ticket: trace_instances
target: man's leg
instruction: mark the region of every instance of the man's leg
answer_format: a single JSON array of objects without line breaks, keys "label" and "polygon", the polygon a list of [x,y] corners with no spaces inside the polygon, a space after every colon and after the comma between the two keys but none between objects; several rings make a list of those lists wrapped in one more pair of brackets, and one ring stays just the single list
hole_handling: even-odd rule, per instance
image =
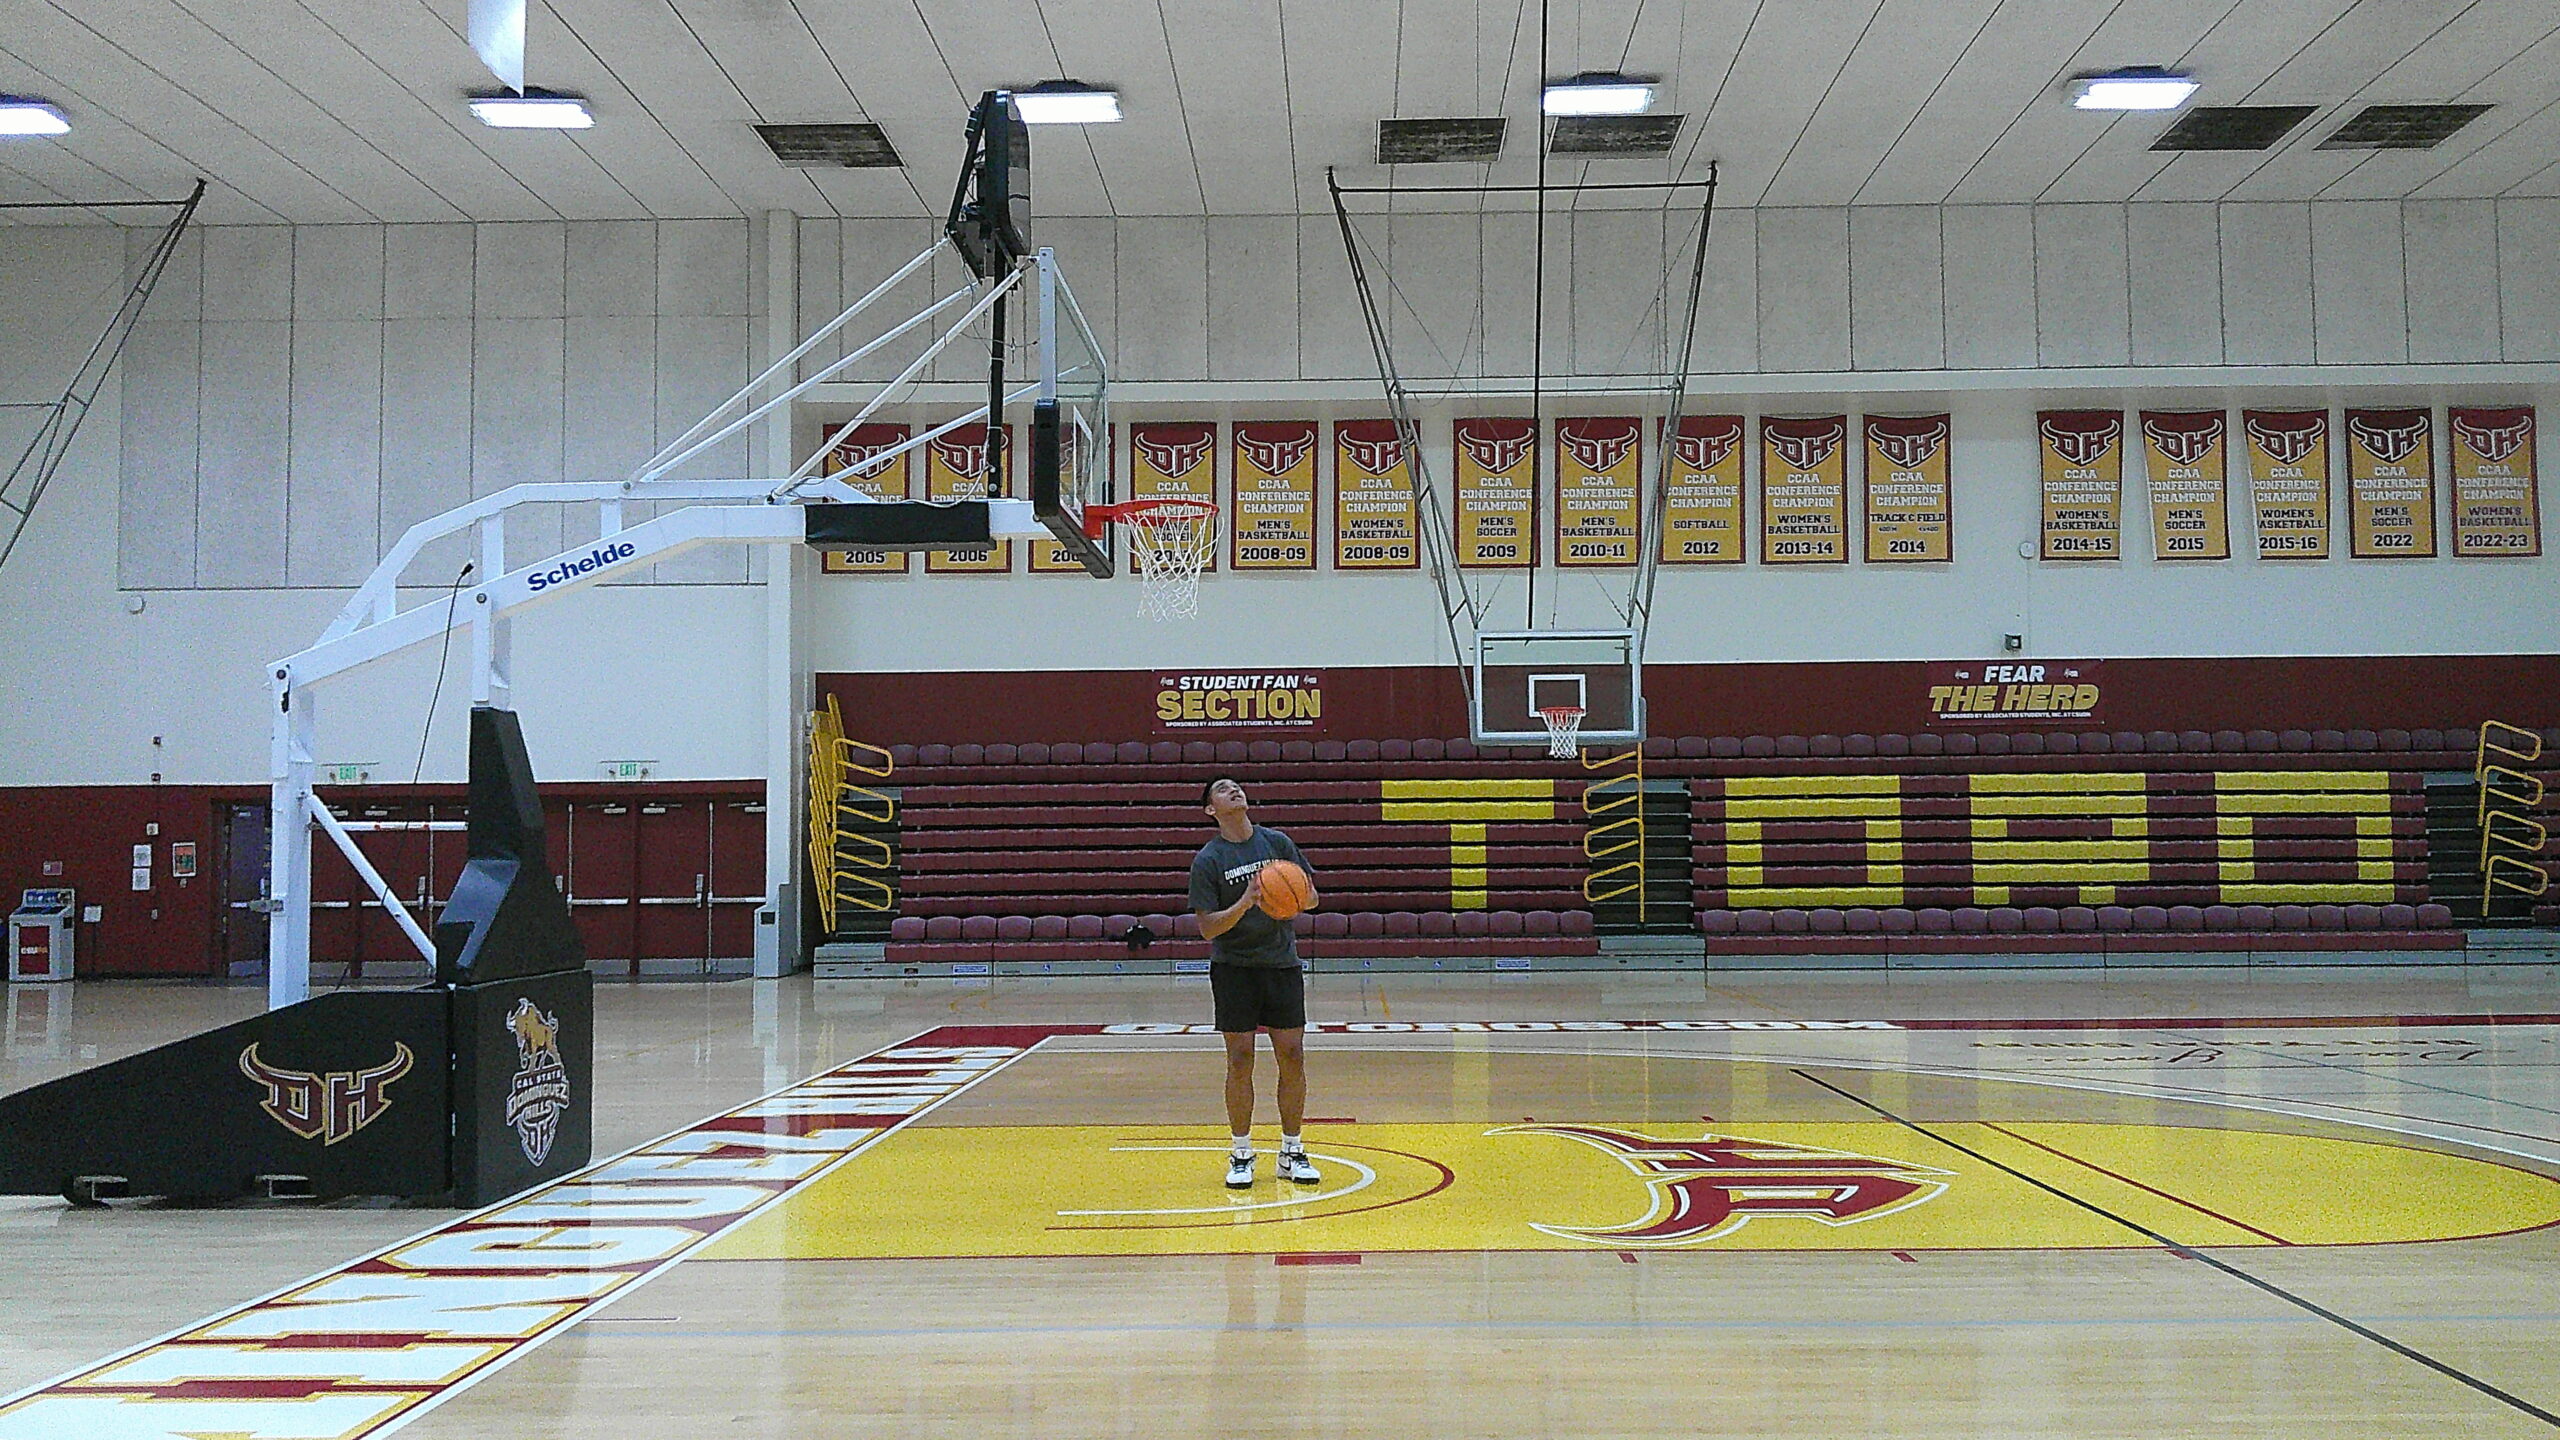
[{"label": "man's leg", "polygon": [[1231,1136],[1240,1145],[1250,1134],[1254,1100],[1253,1085],[1255,1031],[1222,1033],[1226,1052],[1225,1103]]},{"label": "man's leg", "polygon": [[[1300,1135],[1305,1109],[1305,1083],[1302,1028],[1273,1029],[1269,1032],[1278,1072],[1277,1096],[1284,1139],[1294,1139]],[[1234,1070],[1230,1069],[1230,1092],[1232,1096]],[[1247,1084],[1249,1094],[1250,1078],[1248,1071]]]}]

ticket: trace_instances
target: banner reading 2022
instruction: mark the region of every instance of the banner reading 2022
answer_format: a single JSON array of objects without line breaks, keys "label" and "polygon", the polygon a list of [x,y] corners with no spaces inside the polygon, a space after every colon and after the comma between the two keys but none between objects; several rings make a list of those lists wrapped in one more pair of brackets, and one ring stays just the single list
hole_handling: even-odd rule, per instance
[{"label": "banner reading 2022", "polygon": [[1454,424],[1458,563],[1465,568],[1527,568],[1534,564],[1537,533],[1536,426],[1531,419],[1511,417],[1465,417]]},{"label": "banner reading 2022", "polygon": [[2541,554],[2535,457],[2536,421],[2532,407],[2492,408],[2454,407],[2447,412],[2453,444],[2451,477],[2453,553],[2457,556],[2537,556]]},{"label": "banner reading 2022", "polygon": [[2430,413],[2425,409],[2351,410],[2345,412],[2348,453],[2349,522],[2352,554],[2359,558],[2429,558],[2437,555]]}]

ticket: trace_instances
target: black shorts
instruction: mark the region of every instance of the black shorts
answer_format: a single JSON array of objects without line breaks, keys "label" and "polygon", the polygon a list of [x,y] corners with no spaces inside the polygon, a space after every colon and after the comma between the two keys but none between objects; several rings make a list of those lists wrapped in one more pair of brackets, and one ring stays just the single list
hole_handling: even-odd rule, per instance
[{"label": "black shorts", "polygon": [[1299,1029],[1305,1026],[1304,972],[1298,967],[1266,967],[1212,963],[1209,968],[1216,1029],[1226,1033],[1251,1033],[1258,1029]]}]

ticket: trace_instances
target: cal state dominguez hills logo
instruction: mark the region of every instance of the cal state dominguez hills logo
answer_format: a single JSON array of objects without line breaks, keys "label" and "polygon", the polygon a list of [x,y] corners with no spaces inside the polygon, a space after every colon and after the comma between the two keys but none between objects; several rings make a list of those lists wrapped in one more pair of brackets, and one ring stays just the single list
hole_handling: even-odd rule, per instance
[{"label": "cal state dominguez hills logo", "polygon": [[1923,1204],[1945,1192],[1951,1172],[1912,1163],[1783,1142],[1707,1134],[1692,1140],[1663,1139],[1620,1128],[1588,1124],[1528,1124],[1503,1127],[1487,1133],[1545,1135],[1577,1141],[1614,1157],[1644,1181],[1653,1204],[1639,1219],[1606,1227],[1572,1227],[1532,1222],[1532,1228],[1548,1235],[1618,1248],[1688,1246],[1728,1235],[1755,1218],[1804,1218],[1835,1226],[1875,1219]]},{"label": "cal state dominguez hills logo", "polygon": [[520,998],[505,1022],[518,1050],[519,1064],[504,1105],[504,1121],[518,1133],[520,1148],[530,1164],[538,1167],[547,1160],[557,1136],[560,1121],[572,1101],[568,1072],[558,1049],[559,1026],[556,1016],[542,1013],[529,998]]}]

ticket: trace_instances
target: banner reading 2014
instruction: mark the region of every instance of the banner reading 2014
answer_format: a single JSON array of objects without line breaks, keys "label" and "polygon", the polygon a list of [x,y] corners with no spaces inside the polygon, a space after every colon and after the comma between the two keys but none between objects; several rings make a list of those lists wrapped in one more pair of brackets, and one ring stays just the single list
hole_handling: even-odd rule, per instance
[{"label": "banner reading 2014", "polygon": [[2155,558],[2166,560],[2228,560],[2226,421],[2222,411],[2186,412],[2143,411],[2141,415]]},{"label": "banner reading 2014", "polygon": [[2536,418],[2531,407],[2495,408],[2455,407],[2447,412],[2453,444],[2451,477],[2453,553],[2457,556],[2537,556],[2541,555],[2536,468]]},{"label": "banner reading 2014", "polygon": [[1336,424],[1335,493],[1333,536],[1334,565],[1338,569],[1406,569],[1418,567],[1418,513],[1410,461],[1392,420],[1353,420]]},{"label": "banner reading 2014", "polygon": [[1236,569],[1306,570],[1314,568],[1315,483],[1319,430],[1314,421],[1238,422],[1232,427],[1234,503],[1231,516],[1231,560]]},{"label": "banner reading 2014", "polygon": [[[911,500],[912,450],[884,461],[876,458],[908,439],[911,430],[904,423],[828,427],[824,442],[829,450],[823,473],[876,500]],[[822,574],[909,574],[911,557],[907,551],[868,550],[830,551],[821,552]]]},{"label": "banner reading 2014", "polygon": [[1907,417],[1868,416],[1865,420],[1865,558],[1870,564],[1952,560],[1950,458],[1951,416],[1939,414]]},{"label": "banner reading 2014", "polygon": [[1739,416],[1683,416],[1672,442],[1663,510],[1660,562],[1667,564],[1740,564],[1747,558],[1742,540],[1745,420]]},{"label": "banner reading 2014", "polygon": [[[1166,498],[1194,499],[1214,503],[1216,499],[1215,462],[1216,423],[1207,422],[1165,422],[1131,426],[1131,499]],[[1205,568],[1215,569],[1216,561],[1213,553]]]},{"label": "banner reading 2014", "polygon": [[2262,559],[2326,559],[2330,555],[2329,416],[2326,411],[2243,411],[2243,425],[2250,457],[2250,480],[2258,556]]},{"label": "banner reading 2014", "polygon": [[2112,411],[2040,411],[2038,425],[2042,463],[2042,512],[2040,558],[2047,560],[2111,560],[2120,558],[2122,445],[2123,415]]},{"label": "banner reading 2014", "polygon": [[1556,471],[1558,478],[1556,563],[1561,567],[1633,566],[1639,558],[1641,443],[1641,421],[1631,417],[1559,419],[1555,427]]},{"label": "banner reading 2014", "polygon": [[2425,558],[2437,554],[2430,414],[2424,409],[2346,410],[2351,551],[2357,558]]},{"label": "banner reading 2014", "polygon": [[[926,443],[927,497],[933,500],[989,498],[987,480],[987,428],[984,424],[959,428]],[[927,573],[1003,573],[1011,570],[1012,541],[1000,540],[984,552],[927,551],[925,567]],[[1014,452],[1012,426],[1003,429],[1007,476],[1003,488],[1010,491],[1010,462]]]},{"label": "banner reading 2014", "polygon": [[1458,561],[1465,568],[1527,568],[1534,564],[1537,532],[1536,422],[1517,417],[1466,417],[1454,422]]},{"label": "banner reading 2014", "polygon": [[1846,415],[1805,418],[1764,417],[1761,423],[1761,561],[1768,564],[1835,563],[1847,561],[1845,464]]}]

